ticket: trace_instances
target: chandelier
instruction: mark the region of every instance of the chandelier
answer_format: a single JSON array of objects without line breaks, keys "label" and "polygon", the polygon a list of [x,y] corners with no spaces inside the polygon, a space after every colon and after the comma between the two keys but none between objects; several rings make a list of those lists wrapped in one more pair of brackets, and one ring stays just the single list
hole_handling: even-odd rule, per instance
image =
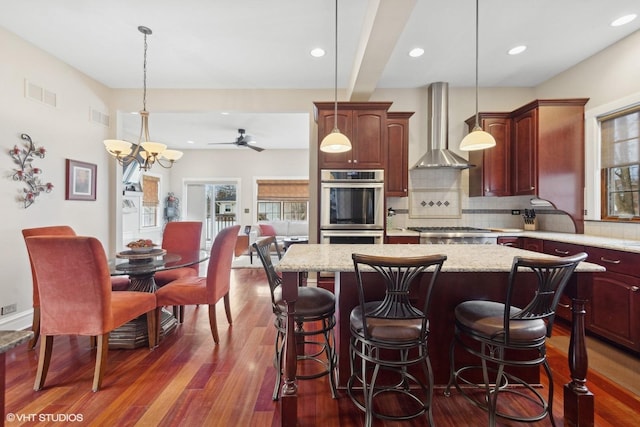
[{"label": "chandelier", "polygon": [[146,81],[147,73],[147,35],[153,34],[150,28],[143,26],[139,26],[138,29],[144,36],[143,88],[143,108],[140,112],[141,120],[141,128],[138,143],[134,149],[132,149],[132,143],[122,140],[105,140],[104,145],[109,154],[115,157],[121,165],[137,162],[141,170],[147,171],[155,164],[159,164],[161,167],[168,168],[172,167],[175,161],[179,160],[184,154],[180,151],[168,149],[165,143],[150,142],[148,122],[149,114],[146,108],[146,97],[147,85]]}]

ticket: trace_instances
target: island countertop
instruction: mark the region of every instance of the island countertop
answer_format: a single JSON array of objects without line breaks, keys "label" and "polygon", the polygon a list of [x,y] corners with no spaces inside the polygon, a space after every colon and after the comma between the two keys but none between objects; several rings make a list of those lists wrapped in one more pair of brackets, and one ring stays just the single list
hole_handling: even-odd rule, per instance
[{"label": "island countertop", "polygon": [[[292,245],[287,251],[276,267],[278,272],[295,272],[299,271],[318,272],[346,272],[354,270],[351,254],[356,253],[392,257],[410,257],[440,254],[446,255],[447,259],[443,265],[442,272],[507,272],[511,270],[513,258],[519,256],[541,259],[546,258],[557,258],[554,256],[501,245],[462,245],[408,244],[309,244],[305,245]],[[575,271],[582,272],[592,272],[605,271],[604,267],[592,263],[582,262]]]}]

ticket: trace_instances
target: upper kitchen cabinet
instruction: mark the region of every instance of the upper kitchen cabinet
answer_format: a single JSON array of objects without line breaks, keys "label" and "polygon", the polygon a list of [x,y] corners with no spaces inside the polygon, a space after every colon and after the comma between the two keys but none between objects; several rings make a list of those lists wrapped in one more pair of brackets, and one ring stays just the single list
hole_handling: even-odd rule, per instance
[{"label": "upper kitchen cabinet", "polygon": [[534,195],[553,203],[556,208],[565,212],[573,218],[577,233],[584,233],[584,174],[585,170],[584,151],[584,106],[589,99],[578,99],[536,100],[513,112],[512,152],[513,156],[513,178],[512,187],[515,195]]},{"label": "upper kitchen cabinet", "polygon": [[[319,169],[386,169],[387,141],[387,111],[392,102],[361,103],[353,102],[338,103],[338,129],[350,139],[353,149],[344,153],[326,153],[319,151],[318,155]],[[334,129],[334,102],[315,102],[315,109],[316,121],[318,125],[318,143]]]},{"label": "upper kitchen cabinet", "polygon": [[[491,134],[496,141],[496,146],[490,149],[469,151],[469,162],[476,166],[469,169],[469,196],[511,196],[511,124],[510,113],[479,113],[479,123],[483,130]],[[475,125],[475,115],[466,121],[470,132]]]},{"label": "upper kitchen cabinet", "polygon": [[386,192],[386,196],[400,197],[404,197],[408,196],[408,156],[409,134],[409,119],[415,113],[411,112],[387,112],[387,133],[388,137],[387,152],[387,165],[385,178]]},{"label": "upper kitchen cabinet", "polygon": [[[536,100],[510,113],[479,113],[482,119],[481,125],[485,131],[492,133],[496,139],[496,147],[478,152],[470,152],[470,162],[478,166],[471,168],[469,175],[470,196],[532,195],[550,201],[560,210],[564,211],[573,218],[577,233],[584,233],[584,106],[589,99],[580,98],[575,99]],[[510,185],[506,180],[507,173],[510,178]],[[506,129],[509,122],[511,129]],[[505,160],[510,159],[509,165]]]}]

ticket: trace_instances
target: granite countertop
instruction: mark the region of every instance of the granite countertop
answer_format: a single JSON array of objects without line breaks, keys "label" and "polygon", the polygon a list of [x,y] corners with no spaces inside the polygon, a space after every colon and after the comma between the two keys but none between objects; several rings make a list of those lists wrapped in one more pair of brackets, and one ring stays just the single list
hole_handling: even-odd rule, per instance
[{"label": "granite countertop", "polygon": [[13,348],[31,339],[34,335],[32,331],[28,330],[24,330],[22,331],[0,331],[0,353],[4,353]]},{"label": "granite countertop", "polygon": [[[276,271],[285,272],[304,271],[317,272],[321,271],[330,272],[350,271],[354,270],[351,254],[356,253],[396,257],[412,257],[423,255],[445,254],[448,258],[443,265],[442,272],[507,272],[511,270],[514,256],[522,256],[534,258],[556,258],[553,256],[500,245],[469,245],[389,244],[310,244],[308,245],[294,245],[289,248],[276,267]],[[576,271],[589,272],[605,271],[605,268],[592,263],[582,262]]]},{"label": "granite countertop", "polygon": [[[538,231],[526,231],[522,230],[516,231],[509,231],[509,229],[494,229],[497,237],[523,237],[536,238],[580,245],[590,246],[636,253],[640,253],[640,241],[635,240],[578,234]],[[386,236],[419,236],[418,232],[406,229],[394,228],[386,232]]]}]

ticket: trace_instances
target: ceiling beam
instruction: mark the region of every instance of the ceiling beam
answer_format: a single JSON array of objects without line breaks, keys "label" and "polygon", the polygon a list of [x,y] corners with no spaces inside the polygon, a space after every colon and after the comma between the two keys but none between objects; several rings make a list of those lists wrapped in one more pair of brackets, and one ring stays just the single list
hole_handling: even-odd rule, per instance
[{"label": "ceiling beam", "polygon": [[359,45],[353,65],[347,94],[347,98],[351,101],[363,102],[368,101],[373,93],[398,40],[406,25],[417,0],[370,0],[368,6]]}]

